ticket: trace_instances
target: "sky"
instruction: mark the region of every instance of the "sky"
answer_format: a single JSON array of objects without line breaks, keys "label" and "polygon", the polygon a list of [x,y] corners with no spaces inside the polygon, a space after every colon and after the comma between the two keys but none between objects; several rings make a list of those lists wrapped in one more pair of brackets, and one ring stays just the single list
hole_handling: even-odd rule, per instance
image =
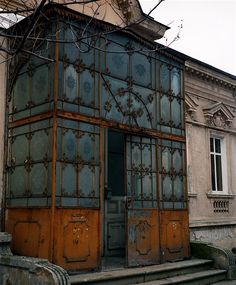
[{"label": "sky", "polygon": [[[236,76],[236,0],[164,0],[151,15],[156,20],[172,28],[165,33],[166,38],[158,42],[165,44],[170,44],[180,31],[179,39],[171,44],[170,47],[196,59],[197,59]],[[160,0],[140,0],[143,11],[147,14]],[[182,22],[183,27],[179,28]]]}]

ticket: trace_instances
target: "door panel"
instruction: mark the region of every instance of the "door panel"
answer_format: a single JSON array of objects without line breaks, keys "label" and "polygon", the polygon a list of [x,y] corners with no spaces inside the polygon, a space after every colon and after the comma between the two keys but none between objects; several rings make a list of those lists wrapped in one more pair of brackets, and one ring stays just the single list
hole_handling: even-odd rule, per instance
[{"label": "door panel", "polygon": [[127,262],[128,266],[135,266],[152,264],[156,264],[160,262],[159,249],[159,222],[157,206],[156,161],[156,140],[152,139],[133,136],[127,136],[126,143],[126,158],[127,192],[127,200],[126,204],[127,214]]},{"label": "door panel", "polygon": [[125,221],[124,198],[119,196],[113,196],[109,199],[111,200],[106,200],[105,204],[106,204],[105,210],[106,222],[106,227],[107,231],[106,236],[106,256],[120,256],[124,255],[125,247]]},{"label": "door panel", "polygon": [[100,225],[100,210],[90,209],[56,209],[55,216],[55,225],[54,248],[54,263],[58,264],[67,270],[82,270],[97,269],[99,266],[100,251],[99,253],[100,231],[99,233]]},{"label": "door panel", "polygon": [[128,210],[128,239],[127,248],[128,266],[136,266],[153,264],[157,264],[160,262],[159,243],[159,235],[158,210]]},{"label": "door panel", "polygon": [[161,242],[162,262],[168,261],[172,261],[181,259],[189,257],[189,239],[188,216],[188,211],[162,211],[160,215],[161,229]]}]

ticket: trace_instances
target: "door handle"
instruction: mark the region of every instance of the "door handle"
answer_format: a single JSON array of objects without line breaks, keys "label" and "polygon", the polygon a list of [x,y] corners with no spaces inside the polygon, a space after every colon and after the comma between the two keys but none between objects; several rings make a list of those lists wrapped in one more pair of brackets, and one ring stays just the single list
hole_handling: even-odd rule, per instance
[{"label": "door handle", "polygon": [[132,201],[131,197],[129,197],[125,196],[125,203],[126,209],[130,209],[131,207]]}]

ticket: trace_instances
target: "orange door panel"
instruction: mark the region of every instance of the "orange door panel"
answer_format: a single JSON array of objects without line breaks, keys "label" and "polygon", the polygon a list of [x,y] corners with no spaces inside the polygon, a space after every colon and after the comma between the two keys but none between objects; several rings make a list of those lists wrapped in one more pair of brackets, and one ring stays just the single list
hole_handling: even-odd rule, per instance
[{"label": "orange door panel", "polygon": [[162,262],[168,261],[172,261],[189,257],[189,239],[188,216],[188,211],[161,211],[160,216],[161,230],[160,234],[161,238],[161,246]]},{"label": "orange door panel", "polygon": [[159,241],[159,237],[158,210],[128,210],[128,238],[127,240],[128,266],[137,266],[142,265],[155,264],[160,263],[160,257],[159,248],[160,246]]},{"label": "orange door panel", "polygon": [[12,250],[15,254],[20,255],[37,257],[42,258],[50,259],[50,209],[15,209],[7,209],[6,214],[6,231],[12,234]]},{"label": "orange door panel", "polygon": [[76,209],[56,209],[55,216],[55,223],[54,228],[55,232],[54,237],[54,253],[53,262],[61,266],[67,270],[84,270],[97,268],[99,265],[99,258],[100,254],[99,250],[100,246],[100,210]]}]

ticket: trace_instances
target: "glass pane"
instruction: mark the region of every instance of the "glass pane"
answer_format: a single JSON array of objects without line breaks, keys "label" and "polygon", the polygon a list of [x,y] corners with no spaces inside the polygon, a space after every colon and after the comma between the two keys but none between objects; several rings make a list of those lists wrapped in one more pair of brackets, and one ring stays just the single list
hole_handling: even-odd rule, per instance
[{"label": "glass pane", "polygon": [[152,175],[145,175],[142,180],[143,197],[143,200],[151,200],[152,202],[153,198],[153,196],[152,192],[153,194],[152,183]]},{"label": "glass pane", "polygon": [[[69,43],[71,44],[64,44],[64,52],[66,56],[70,62],[75,62],[77,59],[79,55],[79,48],[73,43]],[[71,28],[67,28],[69,29],[65,29],[64,34],[65,41],[66,40],[71,41],[74,37],[74,36],[73,32]]]},{"label": "glass pane", "polygon": [[167,92],[169,89],[169,83],[170,79],[169,70],[167,64],[163,63],[162,62],[160,69],[160,80],[161,90],[164,90],[162,91]]},{"label": "glass pane", "polygon": [[215,179],[215,165],[214,160],[214,156],[212,153],[211,158],[211,174],[212,186],[212,190],[214,191],[216,190]]},{"label": "glass pane", "polygon": [[80,76],[80,91],[81,103],[86,105],[89,106],[95,107],[94,90],[95,83],[93,78],[88,70],[85,70]]},{"label": "glass pane", "polygon": [[142,163],[143,167],[148,169],[148,167],[151,171],[152,167],[151,154],[151,145],[149,144],[143,144],[142,149]]},{"label": "glass pane", "polygon": [[171,154],[169,149],[165,148],[162,152],[162,169],[163,167],[165,171],[169,172],[171,167]]},{"label": "glass pane", "polygon": [[14,89],[14,106],[15,106],[17,111],[21,110],[26,108],[27,104],[30,100],[29,95],[29,88],[28,79],[28,75],[25,73],[17,78]]},{"label": "glass pane", "polygon": [[219,139],[215,139],[215,152],[217,153],[221,153],[221,140]]},{"label": "glass pane", "polygon": [[40,160],[42,161],[45,157],[46,159],[49,150],[48,135],[46,130],[41,130],[43,131],[40,131],[32,133],[32,137],[30,145],[30,154],[33,160],[36,161]]},{"label": "glass pane", "polygon": [[213,138],[210,138],[210,151],[213,152],[214,152],[214,149]]},{"label": "glass pane", "polygon": [[172,198],[172,181],[170,177],[168,176],[166,176],[163,180],[163,200],[168,201],[170,201]]},{"label": "glass pane", "polygon": [[75,133],[71,130],[65,129],[62,131],[65,131],[64,138],[64,152],[63,154],[66,160],[73,161],[77,160],[76,159],[77,147],[77,141]]},{"label": "glass pane", "polygon": [[181,106],[177,99],[175,97],[174,99],[171,103],[171,108],[172,120],[174,124],[175,127],[179,128],[181,127],[180,125],[181,121],[180,110]]},{"label": "glass pane", "polygon": [[173,155],[173,166],[175,170],[177,173],[180,172],[182,164],[182,158],[180,154],[179,150],[175,150],[174,154]]},{"label": "glass pane", "polygon": [[219,191],[223,191],[222,182],[222,171],[221,156],[217,155],[216,156],[216,167],[217,183],[217,190]]},{"label": "glass pane", "polygon": [[[79,155],[83,162],[89,162],[94,161],[95,157],[94,156],[94,139],[95,135],[91,134],[85,133],[80,132],[79,147]],[[100,152],[99,151],[98,146],[97,144],[97,148],[96,153]]]},{"label": "glass pane", "polygon": [[129,73],[129,56],[123,47],[119,45],[113,44],[115,43],[110,43],[108,47],[109,50],[124,51],[124,53],[107,53],[107,66],[112,75],[114,75],[121,78],[126,79]]},{"label": "glass pane", "polygon": [[163,95],[160,101],[161,103],[161,115],[162,123],[167,124],[169,124],[170,118],[170,103],[168,97],[164,95],[164,97]]},{"label": "glass pane", "polygon": [[38,104],[44,102],[49,98],[49,69],[47,65],[43,65],[43,66],[36,68],[33,75],[32,92],[32,99],[33,103],[37,105]]},{"label": "glass pane", "polygon": [[90,67],[94,62],[94,53],[95,49],[90,47],[90,40],[85,40],[87,39],[80,41],[80,58],[82,61],[86,66],[86,67]]},{"label": "glass pane", "polygon": [[94,197],[94,172],[94,168],[87,165],[84,165],[81,169],[79,173],[79,193],[80,197]]},{"label": "glass pane", "polygon": [[140,54],[136,52],[132,56],[132,76],[135,82],[139,83],[146,86],[151,83],[151,74],[150,69],[151,71],[151,65],[149,61],[145,55]]},{"label": "glass pane", "polygon": [[13,138],[12,149],[12,156],[13,162],[15,159],[15,163],[18,164],[22,164],[26,159],[29,155],[29,141],[24,134],[20,136],[16,136],[18,137]]},{"label": "glass pane", "polygon": [[75,196],[76,192],[76,178],[77,180],[76,173],[76,168],[71,164],[66,164],[62,169],[62,182],[63,180],[62,187],[62,195],[69,196]]},{"label": "glass pane", "polygon": [[181,74],[179,69],[178,71],[178,69],[174,67],[171,72],[171,88],[175,96],[178,95],[179,95],[180,91],[181,83],[181,79],[180,81],[181,77],[180,78]]},{"label": "glass pane", "polygon": [[181,178],[177,176],[174,181],[174,192],[175,198],[179,201],[181,201],[183,198],[183,191]]},{"label": "glass pane", "polygon": [[10,192],[11,192],[13,196],[22,196],[25,194],[27,186],[27,179],[28,175],[26,171],[24,166],[20,166],[22,167],[16,167],[13,172],[9,175],[10,183]]},{"label": "glass pane", "polygon": [[39,196],[46,195],[47,193],[47,188],[48,184],[47,177],[47,170],[44,165],[45,164],[39,163],[41,164],[34,164],[29,174],[29,187],[32,195],[41,195]]},{"label": "glass pane", "polygon": [[73,101],[78,96],[77,91],[77,73],[75,69],[72,65],[70,65],[65,69],[64,78],[64,90],[65,94],[64,94],[66,99],[70,101]]},{"label": "glass pane", "polygon": [[133,196],[135,200],[141,200],[142,192],[141,186],[141,182],[142,182],[140,173],[138,173],[132,172],[131,177],[131,190],[132,196]]}]

